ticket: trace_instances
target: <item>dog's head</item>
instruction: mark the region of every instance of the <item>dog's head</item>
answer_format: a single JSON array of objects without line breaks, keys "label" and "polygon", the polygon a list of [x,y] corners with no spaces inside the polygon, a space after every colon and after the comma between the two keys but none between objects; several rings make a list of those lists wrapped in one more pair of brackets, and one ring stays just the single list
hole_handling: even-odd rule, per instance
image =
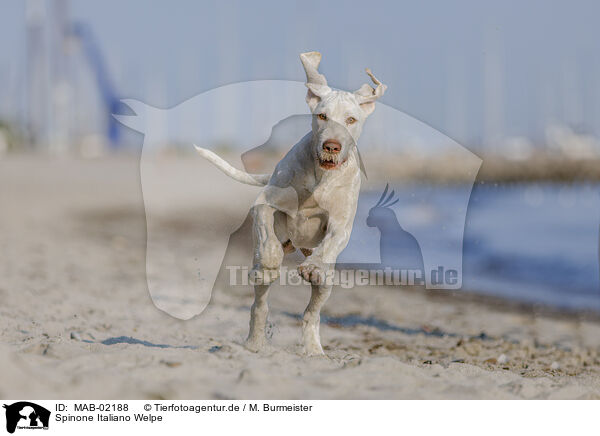
[{"label": "dog's head", "polygon": [[376,100],[384,94],[387,87],[377,80],[370,70],[365,70],[376,86],[376,89],[365,83],[358,91],[352,92],[333,90],[327,85],[326,78],[317,71],[321,58],[321,54],[317,52],[308,52],[300,55],[307,77],[306,85],[308,89],[306,100],[313,115],[312,127],[315,147],[315,157],[318,161],[321,168],[328,170],[336,169],[345,162],[351,149],[355,147],[366,119],[374,110]]}]

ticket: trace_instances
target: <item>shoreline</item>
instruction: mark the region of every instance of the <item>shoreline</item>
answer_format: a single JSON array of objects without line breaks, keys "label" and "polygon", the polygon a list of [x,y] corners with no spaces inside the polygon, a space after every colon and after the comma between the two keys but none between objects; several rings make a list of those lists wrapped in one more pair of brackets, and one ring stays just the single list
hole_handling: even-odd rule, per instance
[{"label": "shoreline", "polygon": [[[554,153],[537,153],[526,159],[512,160],[496,155],[474,153],[482,160],[482,164],[473,183],[495,183],[506,184],[531,183],[596,184],[600,182],[600,157],[586,158],[577,158]],[[473,182],[473,178],[458,156],[450,155],[432,156],[417,156],[399,153],[390,157],[370,153],[366,184],[386,182],[406,182],[418,184],[440,184],[449,186]],[[49,162],[70,162],[76,164],[98,163],[102,165],[121,162],[133,162],[139,164],[142,149],[131,149],[89,157],[74,154],[60,155],[48,153],[35,153],[23,150],[10,153],[0,156],[0,163],[29,163],[42,159]],[[223,151],[215,150],[226,160],[240,169],[247,163],[246,171],[253,173],[272,172],[282,154],[254,152],[252,158],[241,156],[230,148]],[[197,162],[196,155],[192,152],[176,152],[168,151],[160,159],[165,161],[182,162]]]}]

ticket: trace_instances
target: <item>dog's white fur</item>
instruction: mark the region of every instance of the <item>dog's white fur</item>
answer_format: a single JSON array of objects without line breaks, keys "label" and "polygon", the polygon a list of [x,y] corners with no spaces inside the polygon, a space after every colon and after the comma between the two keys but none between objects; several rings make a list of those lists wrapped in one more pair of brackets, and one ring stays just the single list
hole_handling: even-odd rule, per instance
[{"label": "dog's white fur", "polygon": [[320,311],[332,291],[324,277],[334,268],[338,256],[348,243],[356,210],[361,181],[359,156],[356,145],[366,118],[373,112],[376,100],[384,94],[386,88],[366,69],[377,88],[366,84],[354,93],[329,89],[325,77],[317,71],[322,55],[318,51],[300,54],[307,78],[307,102],[313,115],[312,132],[295,145],[277,165],[272,175],[252,175],[233,167],[211,151],[196,146],[198,152],[228,175],[243,183],[265,187],[252,208],[254,249],[252,277],[255,281],[255,300],[251,310],[250,330],[246,344],[250,350],[257,351],[266,345],[265,329],[268,311],[267,300],[269,284],[276,279],[285,253],[300,248],[307,257],[298,267],[299,274],[312,285],[312,295],[303,317],[303,340],[305,352],[310,355],[323,355],[319,333]]}]

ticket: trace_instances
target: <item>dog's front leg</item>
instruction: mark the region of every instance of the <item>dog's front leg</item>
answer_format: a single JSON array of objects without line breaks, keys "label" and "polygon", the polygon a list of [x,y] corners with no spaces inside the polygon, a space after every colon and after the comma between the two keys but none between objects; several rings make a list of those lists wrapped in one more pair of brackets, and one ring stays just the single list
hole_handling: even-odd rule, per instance
[{"label": "dog's front leg", "polygon": [[304,352],[311,356],[324,354],[320,341],[320,334],[319,330],[320,320],[320,313],[321,309],[329,297],[331,292],[332,284],[319,285],[311,284],[311,298],[303,316],[303,336]]},{"label": "dog's front leg", "polygon": [[303,316],[303,341],[305,353],[309,355],[320,355],[324,354],[320,341],[320,334],[319,330],[321,309],[330,296],[332,285],[330,272],[332,272],[338,255],[348,243],[350,233],[345,225],[338,225],[330,220],[328,231],[323,241],[304,262],[298,268],[300,275],[306,280],[311,282],[311,298]]}]

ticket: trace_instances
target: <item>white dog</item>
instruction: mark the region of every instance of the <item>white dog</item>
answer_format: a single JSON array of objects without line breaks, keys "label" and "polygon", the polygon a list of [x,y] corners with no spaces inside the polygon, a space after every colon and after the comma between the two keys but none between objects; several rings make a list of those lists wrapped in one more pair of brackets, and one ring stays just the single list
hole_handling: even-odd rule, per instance
[{"label": "white dog", "polygon": [[382,96],[386,88],[367,70],[376,87],[365,84],[355,93],[333,90],[328,86],[325,77],[317,71],[322,56],[318,51],[300,54],[307,78],[307,102],[313,115],[312,132],[295,145],[277,165],[272,175],[254,175],[238,170],[210,151],[196,146],[198,152],[232,178],[251,185],[265,186],[252,209],[254,245],[254,256],[251,277],[254,281],[255,300],[251,310],[250,329],[246,345],[252,351],[259,351],[266,343],[265,329],[268,311],[267,298],[270,283],[276,279],[285,254],[300,249],[306,258],[298,267],[299,274],[312,285],[312,295],[303,317],[303,340],[305,352],[310,355],[323,355],[319,334],[320,312],[331,291],[331,284],[326,279],[333,270],[338,256],[348,243],[356,210],[361,181],[359,156],[356,145],[366,119],[374,110],[376,100]]}]

